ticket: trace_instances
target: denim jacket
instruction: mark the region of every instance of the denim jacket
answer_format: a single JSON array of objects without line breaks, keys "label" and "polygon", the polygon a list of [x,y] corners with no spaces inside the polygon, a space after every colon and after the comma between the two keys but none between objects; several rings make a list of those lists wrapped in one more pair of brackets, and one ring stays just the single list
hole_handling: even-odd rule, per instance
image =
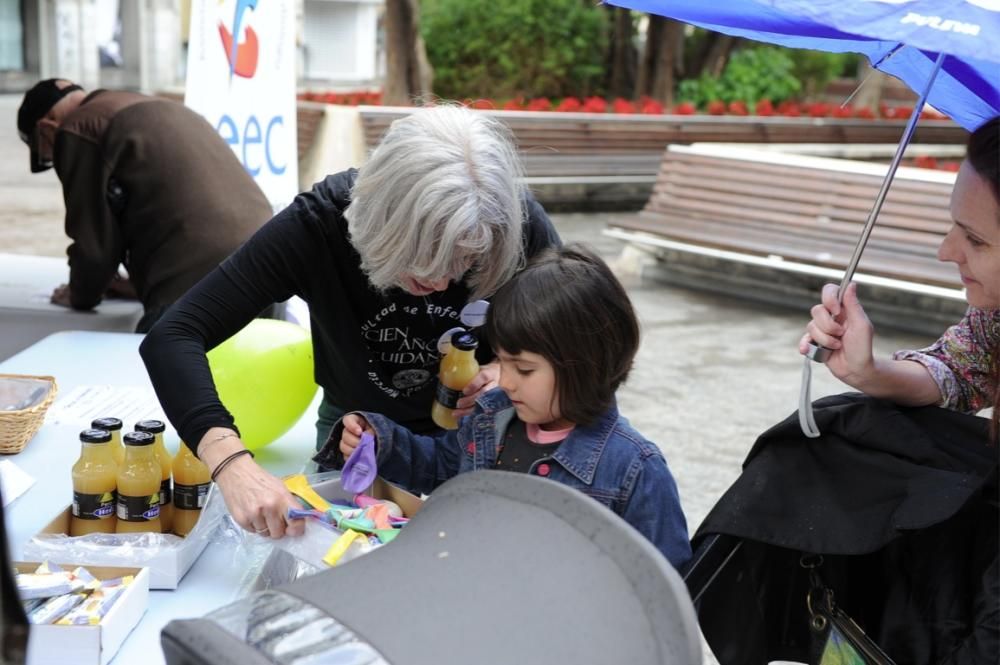
[{"label": "denim jacket", "polygon": [[[690,559],[691,553],[686,524],[675,481],[660,450],[631,427],[613,406],[591,426],[576,426],[553,454],[534,463],[528,473],[551,479],[577,489],[598,501],[623,518],[659,549],[675,568],[679,568]],[[428,493],[457,474],[474,470],[494,468],[507,427],[516,416],[513,405],[502,390],[496,389],[479,398],[473,413],[461,420],[459,429],[434,435],[417,435],[379,414],[360,412],[376,432],[378,470],[382,477],[414,491]],[[321,465],[332,466],[338,458],[341,424],[334,428],[328,441],[315,459]]]}]

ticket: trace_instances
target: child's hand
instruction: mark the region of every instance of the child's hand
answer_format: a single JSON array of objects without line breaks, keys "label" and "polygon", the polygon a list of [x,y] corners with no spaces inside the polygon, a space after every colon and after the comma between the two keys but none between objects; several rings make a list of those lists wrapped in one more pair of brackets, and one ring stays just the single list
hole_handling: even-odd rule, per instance
[{"label": "child's hand", "polygon": [[374,431],[365,419],[359,415],[355,414],[349,414],[343,417],[343,426],[342,436],[339,447],[346,460],[359,444],[361,436],[366,431],[374,434]]},{"label": "child's hand", "polygon": [[477,398],[481,394],[497,387],[500,373],[499,362],[495,361],[481,367],[480,371],[464,389],[462,397],[458,400],[454,414],[456,419],[461,418],[472,413]]}]

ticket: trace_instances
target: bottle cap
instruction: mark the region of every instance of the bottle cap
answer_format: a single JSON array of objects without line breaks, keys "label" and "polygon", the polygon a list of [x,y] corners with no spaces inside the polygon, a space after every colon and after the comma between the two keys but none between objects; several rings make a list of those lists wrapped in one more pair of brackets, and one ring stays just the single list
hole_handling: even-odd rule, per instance
[{"label": "bottle cap", "polygon": [[144,420],[136,423],[135,426],[135,430],[139,432],[148,432],[154,434],[165,432],[165,425],[162,421],[156,420]]},{"label": "bottle cap", "polygon": [[119,418],[106,417],[104,418],[99,418],[92,421],[91,427],[97,429],[102,429],[111,432],[123,429],[123,423]]},{"label": "bottle cap", "polygon": [[111,433],[104,429],[88,429],[80,432],[80,441],[86,443],[105,443],[111,441]]},{"label": "bottle cap", "polygon": [[154,435],[148,432],[142,431],[136,431],[125,434],[123,438],[124,445],[129,446],[144,446],[153,444],[156,441]]},{"label": "bottle cap", "polygon": [[451,340],[452,346],[457,349],[466,351],[476,349],[478,346],[478,341],[475,335],[468,331],[458,331],[453,334]]}]

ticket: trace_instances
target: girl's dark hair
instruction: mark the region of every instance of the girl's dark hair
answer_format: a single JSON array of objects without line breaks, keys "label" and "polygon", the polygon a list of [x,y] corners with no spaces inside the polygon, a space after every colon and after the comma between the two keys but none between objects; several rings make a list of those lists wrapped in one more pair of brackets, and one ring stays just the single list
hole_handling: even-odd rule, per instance
[{"label": "girl's dark hair", "polygon": [[[970,135],[967,148],[967,159],[977,174],[986,180],[999,207],[1000,205],[1000,115],[981,125]],[[1000,426],[1000,350],[994,345],[991,365],[994,388],[993,410],[991,432],[991,440],[996,443]]]},{"label": "girl's dark hair", "polygon": [[553,366],[561,416],[574,424],[590,425],[612,405],[616,389],[627,378],[639,345],[639,325],[627,293],[605,262],[582,244],[572,244],[542,253],[495,294],[487,315],[486,335],[494,349],[513,354],[527,352],[539,354]]}]

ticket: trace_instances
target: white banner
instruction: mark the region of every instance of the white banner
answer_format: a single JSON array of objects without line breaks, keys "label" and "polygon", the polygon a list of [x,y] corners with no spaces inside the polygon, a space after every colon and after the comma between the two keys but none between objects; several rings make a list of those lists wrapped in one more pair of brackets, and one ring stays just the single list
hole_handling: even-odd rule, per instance
[{"label": "white banner", "polygon": [[256,180],[275,210],[287,206],[298,192],[296,120],[295,25],[294,0],[192,0],[185,104],[205,117],[231,146],[245,168]]}]

